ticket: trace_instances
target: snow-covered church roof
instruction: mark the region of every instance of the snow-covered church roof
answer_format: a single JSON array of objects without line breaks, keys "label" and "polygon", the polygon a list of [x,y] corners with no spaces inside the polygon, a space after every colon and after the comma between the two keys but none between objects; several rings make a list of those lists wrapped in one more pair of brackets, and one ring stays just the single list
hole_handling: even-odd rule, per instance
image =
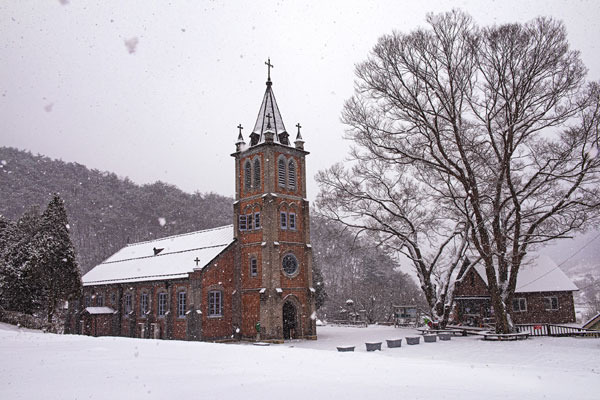
[{"label": "snow-covered church roof", "polygon": [[[546,256],[538,256],[528,263],[521,265],[517,278],[515,293],[540,292],[565,291],[578,291],[577,287],[556,264],[552,259]],[[488,283],[484,265],[478,264],[474,268],[484,281],[487,286]]]},{"label": "snow-covered church roof", "polygon": [[216,228],[137,243],[127,245],[91,270],[82,277],[84,286],[139,281],[145,281],[186,278],[188,274],[207,265],[234,241],[233,225]]}]

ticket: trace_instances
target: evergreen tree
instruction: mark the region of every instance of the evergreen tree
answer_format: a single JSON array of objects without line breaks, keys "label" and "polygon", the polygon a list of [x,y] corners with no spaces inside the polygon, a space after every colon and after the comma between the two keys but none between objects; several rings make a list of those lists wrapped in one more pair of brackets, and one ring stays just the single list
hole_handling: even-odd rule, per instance
[{"label": "evergreen tree", "polygon": [[0,292],[1,304],[3,308],[28,314],[33,314],[40,306],[41,287],[38,272],[31,260],[32,254],[32,240],[39,228],[40,216],[37,208],[33,207],[22,216],[16,224],[6,220],[1,223],[3,227],[0,233]]},{"label": "evergreen tree", "polygon": [[47,321],[51,323],[56,310],[62,301],[67,301],[77,298],[81,291],[81,281],[79,269],[76,261],[74,248],[69,235],[69,226],[63,200],[56,193],[42,216],[39,230],[33,239],[32,248],[32,261],[39,274],[40,281],[42,288],[42,304],[47,317]]}]

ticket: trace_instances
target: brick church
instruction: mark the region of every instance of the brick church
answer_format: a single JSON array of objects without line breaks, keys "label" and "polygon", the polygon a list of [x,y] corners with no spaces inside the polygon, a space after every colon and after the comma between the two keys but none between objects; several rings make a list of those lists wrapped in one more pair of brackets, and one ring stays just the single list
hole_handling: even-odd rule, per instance
[{"label": "brick church", "polygon": [[235,162],[235,196],[232,225],[127,245],[83,276],[84,291],[81,308],[73,320],[72,330],[82,334],[189,340],[258,339],[275,341],[292,338],[316,339],[315,306],[315,290],[312,283],[312,253],[309,230],[309,204],[306,198],[306,171],[304,142],[300,133],[300,124],[293,144],[285,127],[273,93],[269,62],[269,73],[265,91],[256,122],[247,143],[243,137],[241,124],[233,155]]}]

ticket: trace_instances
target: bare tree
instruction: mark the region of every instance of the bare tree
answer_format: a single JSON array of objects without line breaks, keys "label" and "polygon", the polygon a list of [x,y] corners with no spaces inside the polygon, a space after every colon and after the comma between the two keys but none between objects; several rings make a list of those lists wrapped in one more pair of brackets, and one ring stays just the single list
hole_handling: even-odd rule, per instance
[{"label": "bare tree", "polygon": [[[564,24],[553,19],[539,18],[524,24],[511,24],[478,28],[467,14],[456,11],[427,17],[430,29],[420,29],[409,34],[395,33],[381,37],[367,60],[356,68],[356,94],[346,102],[342,119],[349,127],[348,135],[357,145],[352,155],[359,169],[371,168],[379,163],[384,166],[378,173],[393,190],[386,197],[403,206],[402,213],[390,213],[393,218],[403,215],[413,231],[426,237],[439,230],[437,244],[454,238],[452,223],[468,232],[470,247],[485,267],[498,332],[510,332],[513,328],[509,310],[522,260],[533,247],[586,228],[598,215],[599,204],[600,160],[598,156],[600,85],[584,81],[586,70],[577,52],[569,49]],[[380,201],[381,191],[368,185],[361,191]],[[364,221],[361,208],[354,208],[354,215],[344,215],[342,219]],[[436,228],[434,216],[450,220]],[[396,240],[406,247],[406,238],[394,232]],[[355,224],[367,229],[378,229],[377,224]],[[330,184],[325,175],[336,172],[331,170],[321,176],[326,188]],[[359,206],[362,202],[352,201],[346,207]],[[420,207],[434,209],[431,215]],[[423,257],[411,255],[413,261]]]}]

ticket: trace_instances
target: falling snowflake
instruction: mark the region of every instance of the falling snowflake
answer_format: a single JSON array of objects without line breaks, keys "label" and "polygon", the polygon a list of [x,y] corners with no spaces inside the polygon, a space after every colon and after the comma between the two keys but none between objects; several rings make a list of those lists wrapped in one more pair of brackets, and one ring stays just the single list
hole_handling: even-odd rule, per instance
[{"label": "falling snowflake", "polygon": [[316,320],[317,318],[316,312],[313,312],[310,317],[312,320]]},{"label": "falling snowflake", "polygon": [[158,222],[161,227],[166,225],[166,219],[162,217],[159,217],[158,220]]},{"label": "falling snowflake", "polygon": [[139,40],[137,37],[135,37],[128,39],[124,40],[124,43],[130,55],[136,52],[136,50]]},{"label": "falling snowflake", "polygon": [[70,225],[69,224],[65,224],[66,229],[69,230],[70,230]]}]

